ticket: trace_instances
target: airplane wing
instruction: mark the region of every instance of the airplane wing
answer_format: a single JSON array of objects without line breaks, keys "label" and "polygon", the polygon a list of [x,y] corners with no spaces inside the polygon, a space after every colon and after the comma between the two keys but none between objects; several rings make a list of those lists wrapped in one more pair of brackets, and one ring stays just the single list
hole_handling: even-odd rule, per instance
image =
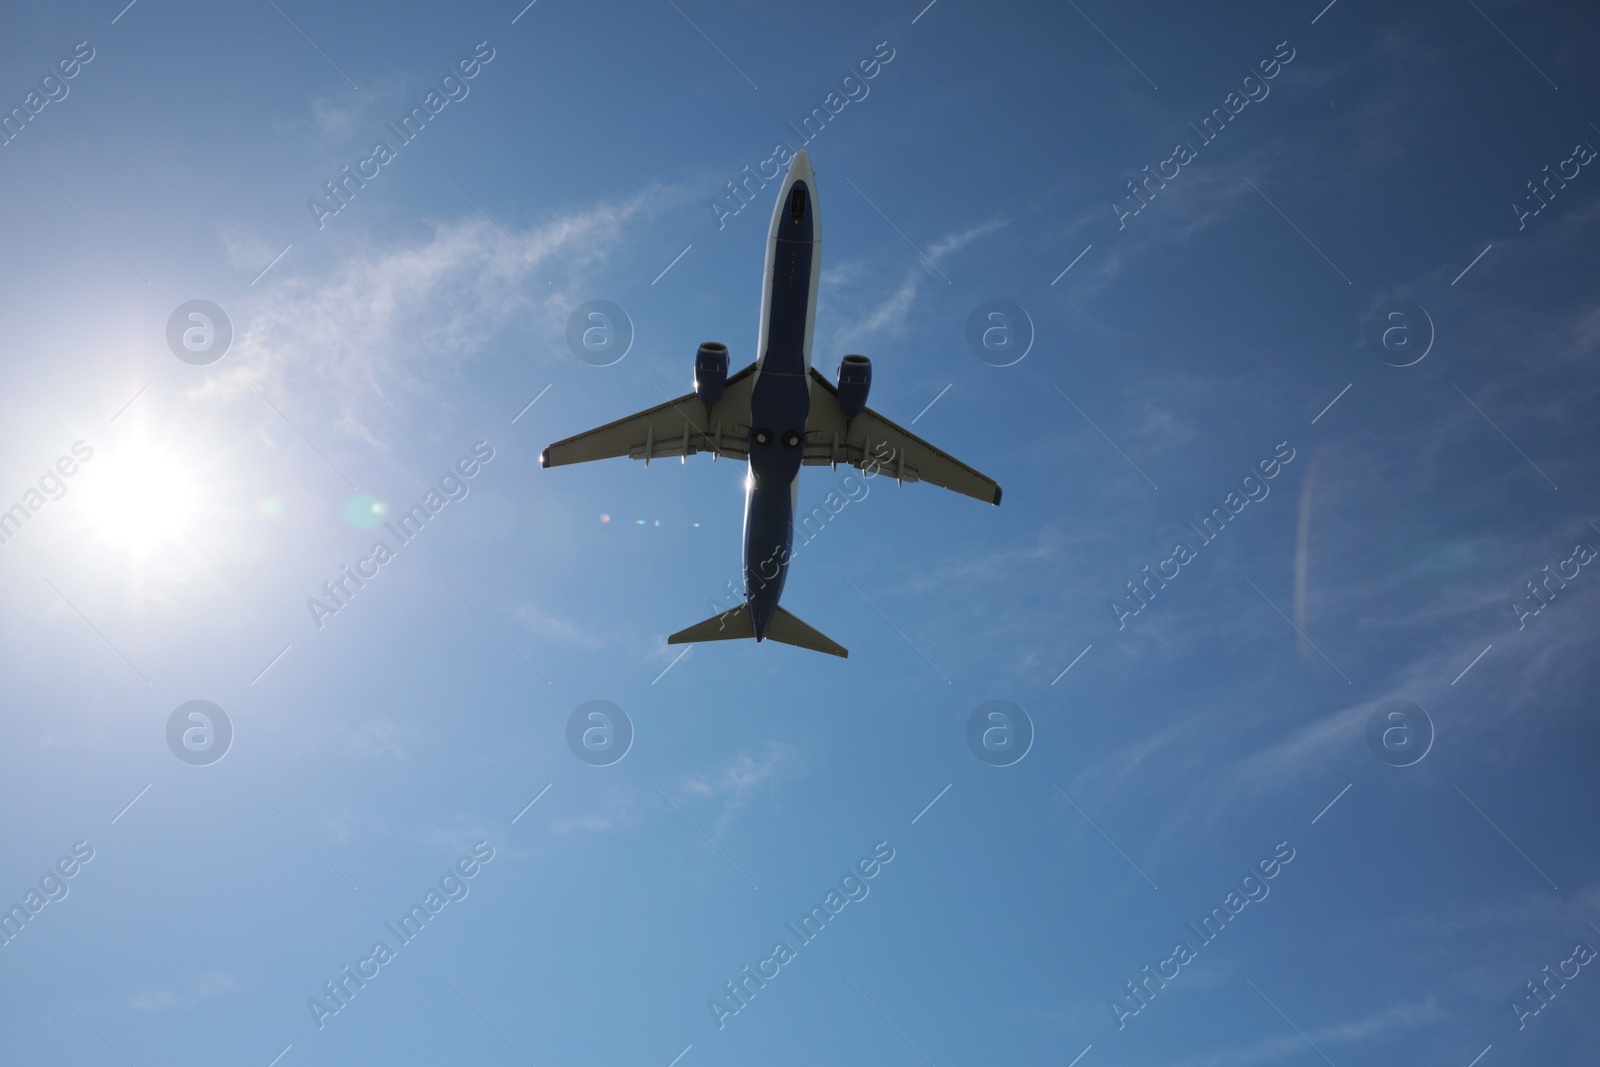
[{"label": "airplane wing", "polygon": [[876,463],[878,473],[886,474],[902,482],[924,481],[998,506],[1002,489],[996,482],[868,408],[849,420],[840,412],[836,387],[814,368],[810,371],[811,399],[804,464],[815,465],[845,463],[862,469]]},{"label": "airplane wing", "polygon": [[542,468],[622,456],[644,460],[647,466],[651,458],[683,457],[702,452],[739,460],[747,458],[751,395],[756,367],[754,363],[727,379],[722,397],[709,411],[694,392],[547,446],[540,455]]}]

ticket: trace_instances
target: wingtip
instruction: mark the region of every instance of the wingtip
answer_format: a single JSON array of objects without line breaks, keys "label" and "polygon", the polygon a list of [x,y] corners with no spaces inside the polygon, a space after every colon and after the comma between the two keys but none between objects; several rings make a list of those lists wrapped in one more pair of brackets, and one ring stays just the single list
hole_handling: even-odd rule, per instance
[{"label": "wingtip", "polygon": [[992,502],[994,506],[999,506],[1001,503],[1002,489],[998,484],[995,488],[994,497]]},{"label": "wingtip", "polygon": [[546,469],[550,466],[549,461],[549,451],[547,447],[541,451],[539,460],[541,469]]}]

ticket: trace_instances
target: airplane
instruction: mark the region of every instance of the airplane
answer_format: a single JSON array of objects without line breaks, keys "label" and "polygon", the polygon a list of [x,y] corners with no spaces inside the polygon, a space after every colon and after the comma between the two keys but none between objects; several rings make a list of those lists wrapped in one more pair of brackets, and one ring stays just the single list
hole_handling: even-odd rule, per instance
[{"label": "airplane", "polygon": [[768,237],[756,362],[730,376],[728,347],[718,342],[701,343],[695,357],[692,393],[547,446],[539,457],[542,468],[623,456],[642,461],[701,453],[748,462],[742,557],[746,602],[668,637],[669,644],[749,638],[778,642],[846,658],[849,651],[779,606],[791,555],[799,474],[803,466],[846,463],[871,475],[888,472],[900,483],[924,481],[998,506],[1002,488],[994,481],[865,406],[871,383],[871,360],[860,354],[844,355],[834,384],[810,366],[819,278],[821,237],[815,178],[806,150],[797,151],[777,196]]}]

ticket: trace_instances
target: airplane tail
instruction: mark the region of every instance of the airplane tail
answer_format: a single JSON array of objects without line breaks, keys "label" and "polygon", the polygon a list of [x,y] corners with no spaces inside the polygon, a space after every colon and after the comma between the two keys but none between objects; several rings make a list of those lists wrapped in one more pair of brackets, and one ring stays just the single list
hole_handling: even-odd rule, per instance
[{"label": "airplane tail", "polygon": [[[754,638],[755,633],[748,609],[745,605],[741,605],[671,635],[668,639],[669,644],[693,643],[746,638]],[[844,658],[848,657],[849,651],[779,606],[768,628],[766,638],[779,642]]]}]

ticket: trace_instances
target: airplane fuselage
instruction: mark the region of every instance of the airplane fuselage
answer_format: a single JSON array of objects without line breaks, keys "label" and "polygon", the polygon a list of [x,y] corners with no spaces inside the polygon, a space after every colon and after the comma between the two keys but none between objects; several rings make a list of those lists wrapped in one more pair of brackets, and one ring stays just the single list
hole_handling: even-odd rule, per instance
[{"label": "airplane fuselage", "polygon": [[815,179],[805,153],[800,152],[789,169],[776,204],[767,246],[756,376],[752,394],[743,550],[743,567],[747,606],[757,640],[763,640],[776,610],[788,571],[799,477],[803,459],[810,400],[809,369],[820,264],[820,226],[816,210]]}]

